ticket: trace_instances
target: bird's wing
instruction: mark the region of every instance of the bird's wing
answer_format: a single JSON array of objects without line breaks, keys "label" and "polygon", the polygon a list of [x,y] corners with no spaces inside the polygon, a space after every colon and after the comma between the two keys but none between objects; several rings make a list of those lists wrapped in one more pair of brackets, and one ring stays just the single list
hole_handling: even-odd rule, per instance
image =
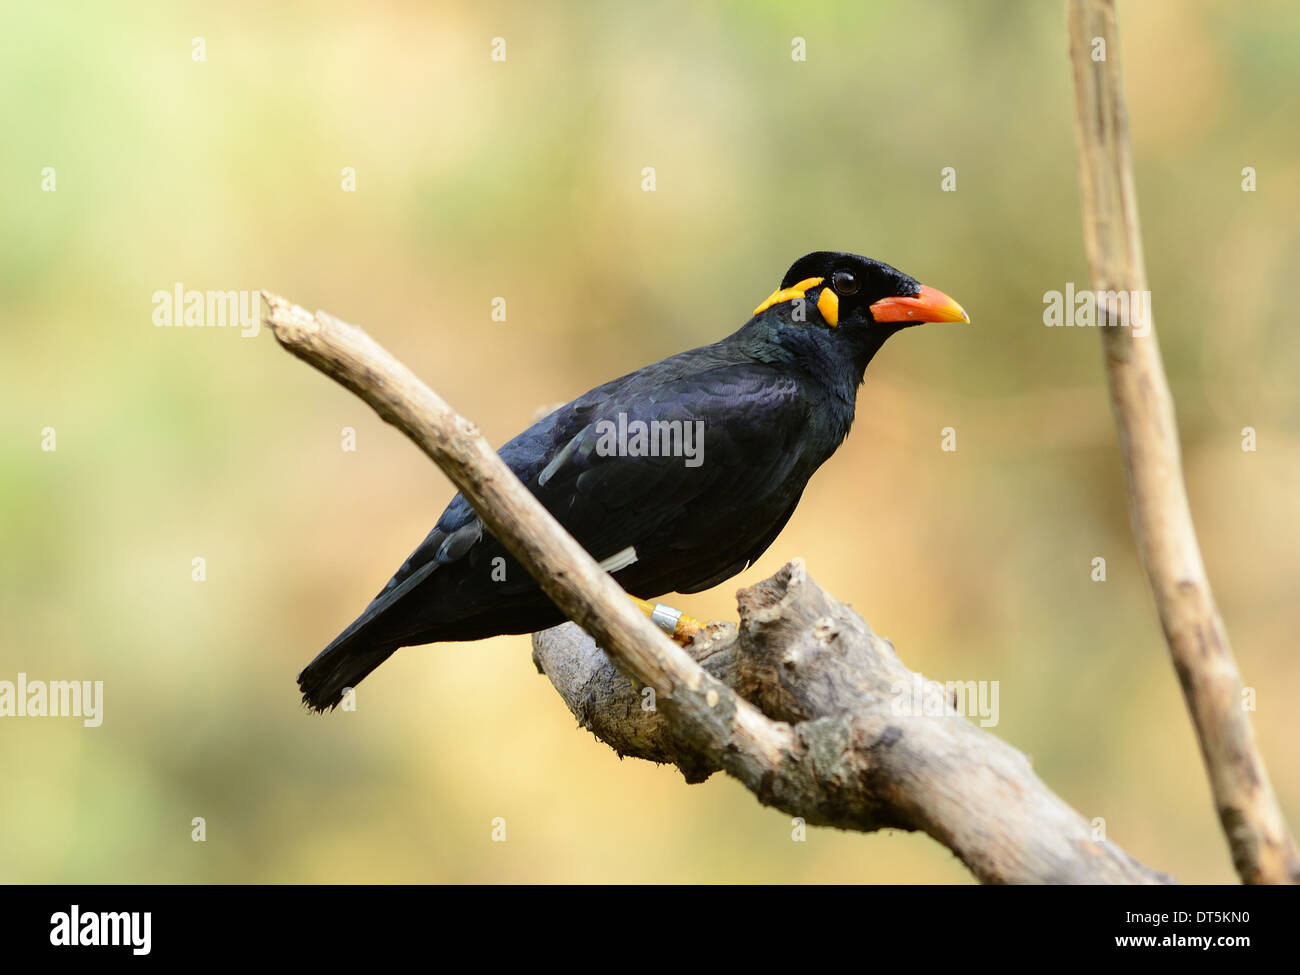
[{"label": "bird's wing", "polygon": [[[529,487],[597,560],[614,559],[624,550],[654,540],[657,548],[672,547],[676,537],[689,544],[691,534],[709,531],[709,512],[729,506],[744,507],[784,482],[799,453],[791,441],[803,429],[807,405],[796,382],[773,367],[749,362],[727,365],[623,393],[607,403],[552,459]],[[706,495],[714,499],[711,505],[695,504]],[[637,432],[647,431],[644,443],[637,443]],[[682,448],[663,456],[663,446]],[[659,456],[645,451],[661,448]]]},{"label": "bird's wing", "polygon": [[[442,514],[435,526],[380,591],[367,609],[366,614],[392,603],[425,579],[439,566],[459,562],[484,536],[484,526],[464,496],[458,492]],[[597,396],[605,387],[601,387],[554,411],[518,435],[497,452],[506,464],[526,485],[534,480],[549,458],[587,424],[589,415],[598,405],[602,397]]]},{"label": "bird's wing", "polygon": [[[672,368],[672,359],[608,383],[557,410],[502,447],[499,456],[598,562],[611,558],[654,537],[658,542],[709,530],[708,514],[693,502],[714,493],[739,506],[783,483],[798,455],[797,444],[809,407],[798,384],[777,367],[752,361],[725,362],[700,372]],[[432,530],[373,601],[366,615],[392,604],[440,566],[459,562],[487,538],[482,522],[461,494],[457,494]],[[637,423],[659,432],[660,442],[697,452],[694,457],[634,452]],[[619,442],[620,425],[631,434]]]}]

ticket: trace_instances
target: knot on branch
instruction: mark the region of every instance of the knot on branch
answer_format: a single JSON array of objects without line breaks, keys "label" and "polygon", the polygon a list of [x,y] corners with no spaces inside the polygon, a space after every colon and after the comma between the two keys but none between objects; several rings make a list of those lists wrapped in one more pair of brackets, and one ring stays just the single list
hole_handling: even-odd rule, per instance
[{"label": "knot on branch", "polygon": [[802,559],[795,559],[773,577],[738,593],[740,624],[737,645],[737,692],[773,719],[796,723],[841,712],[882,707],[897,683],[911,676],[894,654],[892,645],[875,635],[867,623],[849,607],[830,596],[808,576]]}]

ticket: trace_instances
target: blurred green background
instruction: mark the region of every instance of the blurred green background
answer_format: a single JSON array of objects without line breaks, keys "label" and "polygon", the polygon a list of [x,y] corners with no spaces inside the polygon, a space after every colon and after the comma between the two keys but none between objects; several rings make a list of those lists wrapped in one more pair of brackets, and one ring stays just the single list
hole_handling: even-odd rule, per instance
[{"label": "blurred green background", "polygon": [[[581,730],[530,662],[526,637],[404,650],[360,687],[357,712],[310,718],[299,707],[294,674],[359,611],[425,533],[453,493],[444,476],[356,399],[278,349],[269,334],[153,326],[154,291],[265,288],[363,325],[499,444],[549,405],[653,360],[733,331],[803,252],[846,248],[883,259],[960,300],[976,324],[915,329],[892,340],[871,366],[851,438],[815,478],[789,527],[757,565],[715,591],[674,601],[693,615],[734,618],[734,593],[796,556],[930,678],[1001,681],[1001,736],[1028,753],[1046,783],[1140,859],[1185,881],[1233,881],[1194,739],[1135,555],[1095,332],[1042,326],[1043,292],[1085,282],[1063,9],[1056,3],[282,4],[6,4],[0,23],[0,98],[7,136],[0,158],[0,450],[0,678],[104,680],[105,722],[94,730],[71,718],[0,719],[0,881],[812,881],[967,882],[962,865],[926,836],[813,831],[792,843],[790,821],[723,776],[690,788],[671,770],[619,759]],[[1257,732],[1283,805],[1300,826],[1300,774],[1295,767],[1300,496],[1300,331],[1287,313],[1300,257],[1299,5],[1154,1],[1121,5],[1121,31],[1154,310],[1181,420],[1189,489],[1209,570],[1247,684],[1258,690]],[[957,452],[939,450],[942,427],[957,429]],[[1242,167],[1256,167],[1258,192],[1241,191]],[[508,842],[490,842],[493,818],[506,817]],[[791,38],[806,37],[807,62],[791,61]],[[956,168],[957,192],[939,190],[944,166]],[[1107,582],[1089,579],[1095,556],[1108,560]],[[495,296],[507,298],[507,322],[490,320]],[[506,38],[506,62],[489,59],[493,37]],[[1240,449],[1245,426],[1257,429],[1258,451]],[[644,166],[656,167],[656,192],[641,191]],[[341,450],[342,428],[356,428],[357,451]],[[192,558],[206,559],[207,581],[191,581]],[[207,819],[207,842],[190,840],[196,816]],[[42,428],[56,429],[57,451],[41,450]],[[356,192],[342,191],[342,168],[355,167]]]}]

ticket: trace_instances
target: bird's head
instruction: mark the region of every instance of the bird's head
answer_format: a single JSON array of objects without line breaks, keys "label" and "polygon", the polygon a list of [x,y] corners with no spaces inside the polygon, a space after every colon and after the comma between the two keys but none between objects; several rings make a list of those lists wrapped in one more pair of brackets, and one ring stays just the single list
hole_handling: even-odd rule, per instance
[{"label": "bird's head", "polygon": [[786,303],[792,303],[792,309],[780,309],[792,323],[804,323],[809,327],[851,330],[869,329],[882,339],[903,327],[929,322],[970,322],[966,312],[948,296],[879,261],[847,253],[821,251],[806,255],[795,262],[782,280],[780,288],[755,309],[756,316]]}]

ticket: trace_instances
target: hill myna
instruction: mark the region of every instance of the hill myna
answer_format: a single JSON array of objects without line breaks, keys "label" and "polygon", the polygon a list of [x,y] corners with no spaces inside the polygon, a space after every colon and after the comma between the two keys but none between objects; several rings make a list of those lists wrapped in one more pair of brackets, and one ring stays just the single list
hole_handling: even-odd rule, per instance
[{"label": "hill myna", "polygon": [[[685,351],[598,386],[532,425],[500,449],[500,457],[553,515],[660,625],[684,640],[693,622],[670,609],[644,602],[672,591],[692,594],[735,576],[764,553],[790,518],[810,477],[843,442],[854,418],[856,395],[872,357],[895,331],[924,322],[968,322],[968,316],[956,302],[882,262],[846,253],[815,252],[796,260],[778,287],[737,331],[713,344]],[[325,711],[400,647],[531,632],[564,622],[564,616],[457,493],[434,527],[362,613],[302,671],[297,679],[306,705]]]}]

